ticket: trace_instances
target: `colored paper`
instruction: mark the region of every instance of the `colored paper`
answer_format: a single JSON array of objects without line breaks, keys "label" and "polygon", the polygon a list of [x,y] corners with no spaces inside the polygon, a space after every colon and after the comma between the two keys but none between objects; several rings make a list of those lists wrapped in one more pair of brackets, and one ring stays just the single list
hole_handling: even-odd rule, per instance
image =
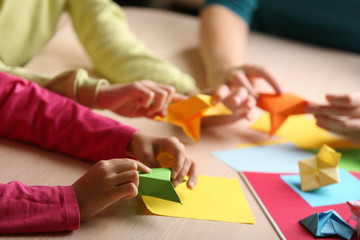
[{"label": "colored paper", "polygon": [[[338,152],[341,153],[341,159],[338,166],[340,168],[347,169],[345,170],[360,172],[360,148],[355,148],[353,149],[337,149]],[[315,153],[319,151],[319,149],[310,149],[309,151],[313,153]]]},{"label": "colored paper", "polygon": [[249,147],[239,148],[221,151],[211,152],[214,156],[228,165],[238,171],[272,172],[282,173],[298,173],[298,161],[315,155],[305,150],[300,149],[292,143],[287,142],[287,143]]},{"label": "colored paper", "polygon": [[323,212],[319,214],[315,213],[299,221],[301,225],[302,225],[310,232],[316,237],[325,237],[338,236],[345,239],[350,240],[355,231],[355,229],[344,221],[334,210],[328,210],[330,211]]},{"label": "colored paper", "polygon": [[[327,206],[312,207],[305,201],[280,178],[280,174],[268,173],[244,172],[244,174],[259,198],[285,237],[286,239],[297,240],[305,240],[314,239],[314,237],[304,228],[300,225],[298,221],[316,212],[322,212],[327,211],[330,209],[334,210],[345,220],[350,219],[351,213],[345,203]],[[357,178],[360,178],[360,174],[354,173]],[[330,240],[335,238],[326,238]],[[352,222],[349,223],[353,226]]]},{"label": "colored paper", "polygon": [[186,134],[195,141],[199,141],[200,137],[201,118],[205,117],[221,115],[231,115],[232,111],[230,110],[221,102],[215,105],[211,103],[212,99],[211,96],[198,94],[186,100],[178,102],[171,104],[168,108],[168,114],[164,117],[156,116],[155,120],[167,122],[182,127]]},{"label": "colored paper", "polygon": [[141,196],[148,210],[155,214],[174,217],[201,219],[240,223],[255,223],[254,218],[240,186],[238,179],[206,176],[200,175],[198,179],[198,185],[192,190],[188,190],[184,183],[176,188],[178,194],[182,200],[183,205],[178,204],[160,199],[146,196]]},{"label": "colored paper", "polygon": [[138,195],[150,196],[167,200],[172,201],[177,203],[181,203],[181,201],[173,186],[171,182],[171,170],[168,168],[152,168],[150,173],[139,173],[139,178]]},{"label": "colored paper", "polygon": [[352,214],[353,215],[349,218],[357,222],[356,225],[357,236],[359,239],[360,235],[360,201],[358,200],[356,201],[349,201],[347,202],[347,206],[348,206]]},{"label": "colored paper", "polygon": [[350,200],[360,199],[360,191],[356,191],[360,188],[360,181],[353,176],[344,169],[340,169],[339,173],[341,181],[342,182],[322,187],[311,191],[305,192],[300,189],[300,175],[282,175],[281,179],[285,182],[309,204],[314,207],[345,203]]},{"label": "colored paper", "polygon": [[[295,115],[287,118],[287,121],[280,127],[275,135],[283,138],[288,141],[292,142],[302,149],[309,149],[320,148],[324,144],[336,149],[343,148],[358,148],[358,145],[352,142],[345,140],[339,139],[334,136],[329,134],[327,131],[316,126],[316,122],[314,118],[309,118],[302,115]],[[270,114],[266,113],[256,121],[251,127],[257,130],[264,132],[270,132],[270,126],[269,115]]]},{"label": "colored paper", "polygon": [[308,191],[312,190],[328,185],[336,183],[340,181],[337,167],[341,157],[341,154],[335,151],[335,150],[324,144],[316,156],[299,161],[299,169],[301,181],[301,191]]},{"label": "colored paper", "polygon": [[273,135],[290,115],[299,114],[305,114],[305,107],[307,106],[307,102],[303,99],[290,93],[286,93],[281,95],[271,94],[259,94],[257,106],[262,109],[270,113],[271,126],[269,131],[270,135]]}]

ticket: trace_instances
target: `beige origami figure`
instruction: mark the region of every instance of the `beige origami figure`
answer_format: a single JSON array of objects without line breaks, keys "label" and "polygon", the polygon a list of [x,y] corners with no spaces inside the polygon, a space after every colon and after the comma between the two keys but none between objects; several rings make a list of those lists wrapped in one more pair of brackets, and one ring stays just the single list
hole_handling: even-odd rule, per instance
[{"label": "beige origami figure", "polygon": [[301,181],[301,191],[308,191],[312,190],[328,185],[340,182],[338,170],[338,164],[341,157],[341,154],[337,152],[334,149],[324,144],[318,153],[317,156],[306,159],[299,161],[299,165]]}]

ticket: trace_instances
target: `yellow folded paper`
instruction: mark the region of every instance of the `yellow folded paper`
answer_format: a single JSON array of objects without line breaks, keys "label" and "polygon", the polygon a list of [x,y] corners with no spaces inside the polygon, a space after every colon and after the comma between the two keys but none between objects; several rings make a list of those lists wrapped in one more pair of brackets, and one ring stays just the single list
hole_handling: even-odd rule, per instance
[{"label": "yellow folded paper", "polygon": [[174,217],[188,218],[210,220],[240,223],[254,224],[255,220],[239,183],[238,179],[234,178],[213,177],[200,175],[198,179],[198,184],[193,190],[189,190],[186,186],[186,184],[180,184],[176,187],[176,191],[182,201],[183,205],[173,202],[157,198],[146,196],[141,196],[148,210],[155,214]]},{"label": "yellow folded paper", "polygon": [[178,102],[171,104],[168,108],[168,114],[164,117],[156,116],[155,120],[167,122],[182,127],[186,134],[195,141],[199,141],[200,135],[201,122],[201,118],[206,117],[220,115],[231,115],[232,111],[230,110],[221,102],[215,105],[211,103],[212,99],[211,96],[198,94],[186,100]]},{"label": "yellow folded paper", "polygon": [[324,144],[318,153],[317,156],[306,159],[299,161],[299,165],[301,181],[301,191],[308,191],[312,190],[328,185],[340,182],[338,170],[338,163],[342,155],[330,147]]}]

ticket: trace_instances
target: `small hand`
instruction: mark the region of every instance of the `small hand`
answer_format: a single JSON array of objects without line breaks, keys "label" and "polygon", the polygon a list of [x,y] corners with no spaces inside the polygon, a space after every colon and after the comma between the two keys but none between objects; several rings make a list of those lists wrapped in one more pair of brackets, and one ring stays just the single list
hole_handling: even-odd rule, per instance
[{"label": "small hand", "polygon": [[111,204],[122,198],[128,199],[136,196],[138,192],[139,177],[137,170],[147,173],[151,171],[147,166],[137,161],[129,159],[113,159],[109,160],[103,160],[98,162],[71,186],[74,188],[79,206],[81,220],[85,220],[93,216]]},{"label": "small hand", "polygon": [[100,107],[111,110],[120,115],[128,117],[145,117],[152,118],[159,115],[164,117],[167,113],[167,110],[169,103],[185,99],[185,96],[175,93],[175,89],[171,86],[161,84],[148,80],[143,80],[132,83],[124,84],[101,85],[98,96],[98,103]]},{"label": "small hand", "polygon": [[329,103],[329,105],[323,105],[311,104],[307,109],[308,112],[314,114],[317,121],[317,125],[327,130],[340,134],[353,138],[360,139],[360,92],[342,95],[334,95],[330,94],[326,95],[327,100]]},{"label": "small hand", "polygon": [[159,154],[165,152],[173,156],[173,164],[171,167],[172,181],[175,188],[184,178],[187,174],[189,178],[187,182],[187,187],[191,189],[195,187],[197,180],[198,173],[196,165],[190,158],[187,153],[183,144],[175,137],[163,138],[154,137],[146,135],[139,133],[135,133],[129,144],[127,149],[130,156],[134,157],[140,161],[148,166],[153,167],[160,167],[157,157]]}]

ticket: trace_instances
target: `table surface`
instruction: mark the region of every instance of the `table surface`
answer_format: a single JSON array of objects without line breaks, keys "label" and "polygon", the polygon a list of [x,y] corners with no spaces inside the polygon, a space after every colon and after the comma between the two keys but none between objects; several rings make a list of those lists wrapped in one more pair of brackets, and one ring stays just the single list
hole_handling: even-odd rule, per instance
[{"label": "table surface", "polygon": [[[225,126],[202,129],[200,143],[195,143],[184,134],[180,128],[168,124],[140,118],[130,119],[120,117],[108,111],[95,111],[99,113],[108,116],[135,127],[146,133],[161,136],[176,136],[185,144],[190,155],[198,164],[202,175],[238,178],[256,221],[255,225],[148,215],[144,215],[144,206],[139,197],[129,200],[121,200],[103,211],[89,221],[82,223],[79,230],[71,232],[40,234],[13,235],[10,239],[182,239],[265,239],[276,239],[280,238],[261,208],[238,173],[211,155],[211,151],[235,148],[237,144],[268,140],[268,135],[249,128],[250,122],[244,120]],[[247,62],[266,66],[279,79],[285,90],[301,96],[310,101],[324,102],[324,93],[341,93],[359,90],[360,62],[360,55],[320,47],[255,33],[251,33],[248,45]],[[133,8],[125,8],[130,26],[139,38],[143,40],[147,46],[160,56],[172,62],[184,71],[194,76],[201,82],[203,78],[203,70],[196,47],[197,39],[198,21],[195,17],[153,9]],[[91,163],[58,153],[42,149],[33,145],[0,138],[0,160],[2,164],[0,178],[1,183],[18,180],[28,185],[70,185],[91,167]],[[61,21],[56,35],[48,44],[26,67],[32,71],[45,74],[55,74],[70,68],[82,67],[92,72],[92,65],[76,38],[68,18],[64,17]]]}]

